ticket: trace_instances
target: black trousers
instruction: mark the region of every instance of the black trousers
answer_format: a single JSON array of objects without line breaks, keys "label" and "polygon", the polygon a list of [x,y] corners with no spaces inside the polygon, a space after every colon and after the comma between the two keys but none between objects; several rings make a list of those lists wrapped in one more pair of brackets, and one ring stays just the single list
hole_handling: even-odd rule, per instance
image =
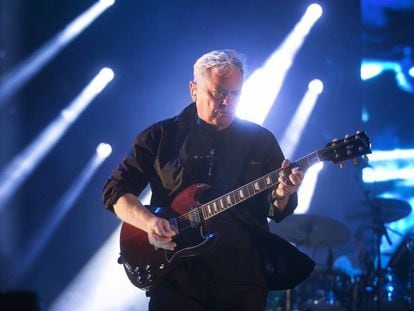
[{"label": "black trousers", "polygon": [[150,296],[149,311],[242,311],[261,311],[265,310],[267,293],[267,289],[257,285],[214,285],[202,284],[198,282],[190,281],[184,286],[176,281],[172,281],[161,288],[151,291]]}]

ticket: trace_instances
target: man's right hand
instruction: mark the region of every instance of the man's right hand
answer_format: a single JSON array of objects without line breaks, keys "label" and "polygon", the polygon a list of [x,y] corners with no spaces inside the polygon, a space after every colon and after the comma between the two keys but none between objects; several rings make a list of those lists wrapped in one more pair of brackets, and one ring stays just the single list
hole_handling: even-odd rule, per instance
[{"label": "man's right hand", "polygon": [[147,231],[149,243],[153,245],[156,249],[160,248],[165,249],[172,250],[176,247],[176,243],[172,241],[172,237],[176,235],[176,233],[173,228],[167,220],[155,216],[148,221]]}]

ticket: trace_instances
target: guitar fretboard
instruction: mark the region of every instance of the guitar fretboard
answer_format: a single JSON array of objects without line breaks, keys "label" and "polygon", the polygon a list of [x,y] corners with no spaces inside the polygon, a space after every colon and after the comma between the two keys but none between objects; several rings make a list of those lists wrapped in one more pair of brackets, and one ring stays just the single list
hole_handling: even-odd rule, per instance
[{"label": "guitar fretboard", "polygon": [[[277,169],[249,183],[211,201],[200,206],[195,210],[194,208],[190,213],[194,215],[196,212],[198,215],[202,214],[203,220],[207,220],[228,209],[243,202],[248,199],[266,190],[276,186],[278,183],[278,178],[284,174],[285,174],[285,170],[281,169]],[[304,171],[311,166],[321,161],[316,151],[310,154],[292,163],[291,167],[297,167]]]}]

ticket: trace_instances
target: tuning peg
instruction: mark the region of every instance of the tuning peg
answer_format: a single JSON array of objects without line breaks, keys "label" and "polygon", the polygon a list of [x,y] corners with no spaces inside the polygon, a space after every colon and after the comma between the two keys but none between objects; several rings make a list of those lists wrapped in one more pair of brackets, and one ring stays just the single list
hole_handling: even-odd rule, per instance
[{"label": "tuning peg", "polygon": [[344,162],[339,162],[339,167],[342,169],[346,167],[344,166],[346,166]]},{"label": "tuning peg", "polygon": [[352,162],[354,166],[358,166],[358,162],[357,158],[353,158],[352,161]]},{"label": "tuning peg", "polygon": [[332,141],[332,146],[335,146],[338,141],[337,137],[336,139],[335,137]]}]

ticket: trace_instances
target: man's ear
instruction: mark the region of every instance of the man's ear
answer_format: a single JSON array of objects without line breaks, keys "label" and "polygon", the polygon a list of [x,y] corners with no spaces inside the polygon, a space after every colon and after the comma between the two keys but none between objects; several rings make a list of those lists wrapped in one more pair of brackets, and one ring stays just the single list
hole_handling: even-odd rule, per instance
[{"label": "man's ear", "polygon": [[191,97],[194,102],[197,100],[197,83],[193,81],[190,81],[189,85],[190,93]]}]

